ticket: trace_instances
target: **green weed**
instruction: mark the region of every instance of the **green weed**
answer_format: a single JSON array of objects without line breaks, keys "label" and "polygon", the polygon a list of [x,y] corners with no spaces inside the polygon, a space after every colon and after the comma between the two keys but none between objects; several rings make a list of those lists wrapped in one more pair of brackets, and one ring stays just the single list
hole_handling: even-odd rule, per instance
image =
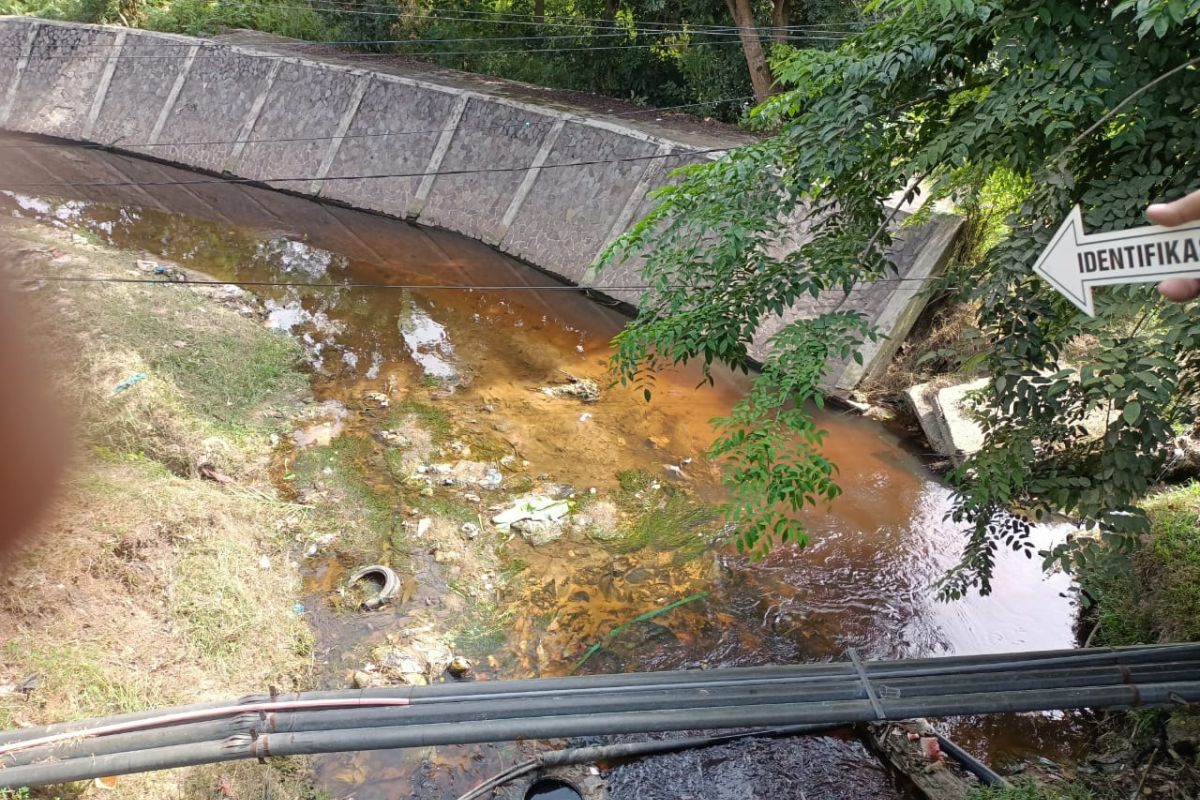
[{"label": "green weed", "polygon": [[1077,784],[1065,783],[1052,788],[1043,787],[1031,780],[1023,780],[1007,788],[973,787],[968,794],[968,800],[1092,800],[1095,796],[1091,791]]},{"label": "green weed", "polygon": [[[390,469],[390,465],[376,469],[376,452],[368,440],[354,436],[340,436],[328,445],[308,448],[300,453],[293,464],[294,484],[298,490],[309,489],[322,493],[326,500],[320,504],[324,527],[339,530],[338,549],[350,557],[372,560],[377,558],[385,543],[396,549],[392,556],[399,561],[407,554],[402,546],[405,542],[398,509],[400,498],[388,482],[375,485],[367,483],[364,476]],[[382,458],[388,464],[386,452]]]},{"label": "green weed", "polygon": [[402,427],[406,417],[415,417],[419,425],[429,432],[435,445],[444,443],[451,437],[453,430],[452,421],[445,411],[435,406],[417,401],[407,400],[396,404],[392,408],[391,412],[385,419],[382,427],[395,429]]},{"label": "green weed", "polygon": [[1126,645],[1164,641],[1200,641],[1200,482],[1159,493],[1142,504],[1150,520],[1150,533],[1139,542],[1130,556],[1114,553],[1090,563],[1081,569],[1080,577],[1084,586],[1097,602],[1097,617],[1100,627],[1093,642],[1111,645]]}]

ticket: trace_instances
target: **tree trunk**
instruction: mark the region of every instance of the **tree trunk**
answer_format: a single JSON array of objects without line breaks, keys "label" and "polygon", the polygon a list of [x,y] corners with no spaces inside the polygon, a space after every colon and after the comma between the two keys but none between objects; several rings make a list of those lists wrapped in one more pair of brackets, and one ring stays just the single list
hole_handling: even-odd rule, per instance
[{"label": "tree trunk", "polygon": [[758,32],[750,0],[725,0],[727,6],[739,31],[739,36],[749,71],[756,99],[761,102],[771,95],[773,81]]},{"label": "tree trunk", "polygon": [[772,13],[772,40],[777,43],[784,43],[787,39],[787,33],[784,29],[788,26],[790,15],[790,0],[773,0]]},{"label": "tree trunk", "polygon": [[534,0],[534,13],[535,23],[539,24],[544,22],[545,4],[545,0]]}]

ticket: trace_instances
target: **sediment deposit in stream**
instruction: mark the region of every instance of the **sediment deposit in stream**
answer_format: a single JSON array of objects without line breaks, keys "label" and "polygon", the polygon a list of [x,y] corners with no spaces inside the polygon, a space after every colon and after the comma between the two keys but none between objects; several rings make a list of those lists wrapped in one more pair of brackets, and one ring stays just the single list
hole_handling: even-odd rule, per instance
[{"label": "sediment deposit in stream", "polygon": [[[277,450],[280,489],[326,513],[327,524],[297,545],[308,569],[310,595],[299,600],[317,632],[328,684],[396,678],[438,680],[452,655],[466,657],[478,679],[840,659],[850,646],[867,658],[1045,649],[1072,645],[1074,608],[1070,581],[1017,554],[1000,553],[994,596],[940,605],[931,583],[957,559],[962,535],[945,519],[950,495],[897,434],[870,420],[829,412],[820,416],[845,494],[832,507],[805,514],[813,541],[805,551],[781,548],[752,562],[721,542],[719,474],[702,456],[713,435],[708,420],[726,412],[746,385],[740,377],[719,373],[715,387],[696,389],[697,375],[685,370],[660,376],[652,402],[607,382],[608,343],[625,317],[484,246],[456,236],[236,184],[172,185],[187,173],[112,154],[37,144],[36,160],[11,149],[0,170],[0,215],[62,227],[130,250],[130,278],[167,281],[196,272],[242,283],[257,298],[262,323],[303,341],[318,402]],[[614,785],[630,795],[699,759],[715,784],[745,782],[756,791],[787,794],[791,785],[821,786],[824,798],[901,797],[857,740],[829,738],[807,742],[762,742],[616,770]],[[317,760],[321,782],[333,797],[450,799],[539,743],[327,756]],[[1076,736],[1077,719],[1033,715],[950,721],[946,728],[976,752],[1000,761],[1036,753],[1060,758]],[[403,583],[395,603],[378,612],[364,613],[342,588],[349,570],[377,561],[395,566]],[[147,186],[82,186],[52,194],[29,186],[55,176],[96,176],[115,163]],[[531,512],[511,524],[492,519],[530,499],[567,503],[569,514],[546,521]],[[70,285],[48,281],[39,291],[70,292]],[[1040,528],[1041,542],[1063,532]]]}]

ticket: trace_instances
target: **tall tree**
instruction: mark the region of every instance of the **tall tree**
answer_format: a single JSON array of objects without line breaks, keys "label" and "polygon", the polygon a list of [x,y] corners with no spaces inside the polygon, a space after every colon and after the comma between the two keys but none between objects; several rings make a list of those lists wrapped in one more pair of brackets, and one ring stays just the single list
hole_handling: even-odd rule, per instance
[{"label": "tall tree", "polygon": [[[1200,0],[1127,0],[1118,4],[1054,0],[879,0],[869,10],[883,18],[833,52],[800,49],[777,59],[776,75],[790,89],[757,108],[755,118],[778,133],[712,164],[685,168],[648,216],[610,250],[608,261],[637,255],[651,287],[636,318],[618,338],[614,366],[623,381],[652,388],[652,372],[665,365],[691,361],[749,367],[748,341],[763,319],[791,306],[798,298],[889,275],[890,216],[882,202],[899,189],[924,184],[935,198],[968,199],[997,175],[1015,175],[1026,188],[1007,238],[958,281],[964,298],[979,303],[978,325],[992,348],[986,357],[993,379],[983,398],[985,447],[951,475],[967,539],[962,562],[942,587],[951,596],[975,587],[987,593],[997,547],[1031,550],[1027,521],[1064,511],[1116,542],[1146,527],[1136,503],[1155,481],[1174,427],[1194,425],[1200,405],[1200,314],[1162,302],[1149,286],[1110,288],[1099,295],[1100,318],[1087,318],[1031,272],[1032,264],[1070,208],[1080,203],[1088,230],[1104,231],[1140,224],[1146,203],[1179,195],[1200,181]],[[723,458],[741,545],[753,548],[806,538],[795,512],[838,495],[834,467],[819,451],[824,435],[812,417],[827,359],[851,357],[873,332],[863,316],[842,309],[784,327],[750,392],[719,425],[713,455]],[[795,208],[807,208],[812,239],[785,256],[772,247]],[[1089,537],[1042,554],[1066,565],[1089,552]],[[1104,421],[1099,433],[1082,424],[1099,413]]]},{"label": "tall tree", "polygon": [[737,30],[749,71],[755,97],[760,102],[769,97],[772,91],[773,79],[759,33],[751,0],[725,0]]}]

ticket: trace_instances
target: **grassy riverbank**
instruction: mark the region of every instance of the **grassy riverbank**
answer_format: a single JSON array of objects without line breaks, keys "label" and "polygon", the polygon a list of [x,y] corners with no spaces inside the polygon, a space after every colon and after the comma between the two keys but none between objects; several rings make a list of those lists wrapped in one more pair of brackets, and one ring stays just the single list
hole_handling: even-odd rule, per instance
[{"label": "grassy riverbank", "polygon": [[[261,327],[248,297],[173,286],[33,283],[27,296],[37,340],[45,343],[55,364],[58,391],[77,423],[75,460],[60,496],[39,532],[5,568],[0,596],[0,685],[0,729],[227,697],[277,686],[285,691],[309,685],[312,633],[294,609],[301,581],[289,550],[306,527],[308,509],[277,500],[266,476],[272,442],[305,397],[307,379],[296,370],[300,354],[293,341]],[[261,796],[269,781],[271,798],[311,797],[304,761],[259,764],[243,763],[120,778],[109,796],[146,799]],[[0,231],[0,258],[25,275],[136,276],[136,256],[95,246],[61,231],[15,227]]]},{"label": "grassy riverbank", "polygon": [[1082,584],[1095,599],[1098,627],[1092,643],[1118,646],[1155,642],[1200,641],[1200,482],[1162,491],[1142,504],[1151,520],[1151,533],[1139,542],[1128,558],[1097,565],[1081,575]]}]

